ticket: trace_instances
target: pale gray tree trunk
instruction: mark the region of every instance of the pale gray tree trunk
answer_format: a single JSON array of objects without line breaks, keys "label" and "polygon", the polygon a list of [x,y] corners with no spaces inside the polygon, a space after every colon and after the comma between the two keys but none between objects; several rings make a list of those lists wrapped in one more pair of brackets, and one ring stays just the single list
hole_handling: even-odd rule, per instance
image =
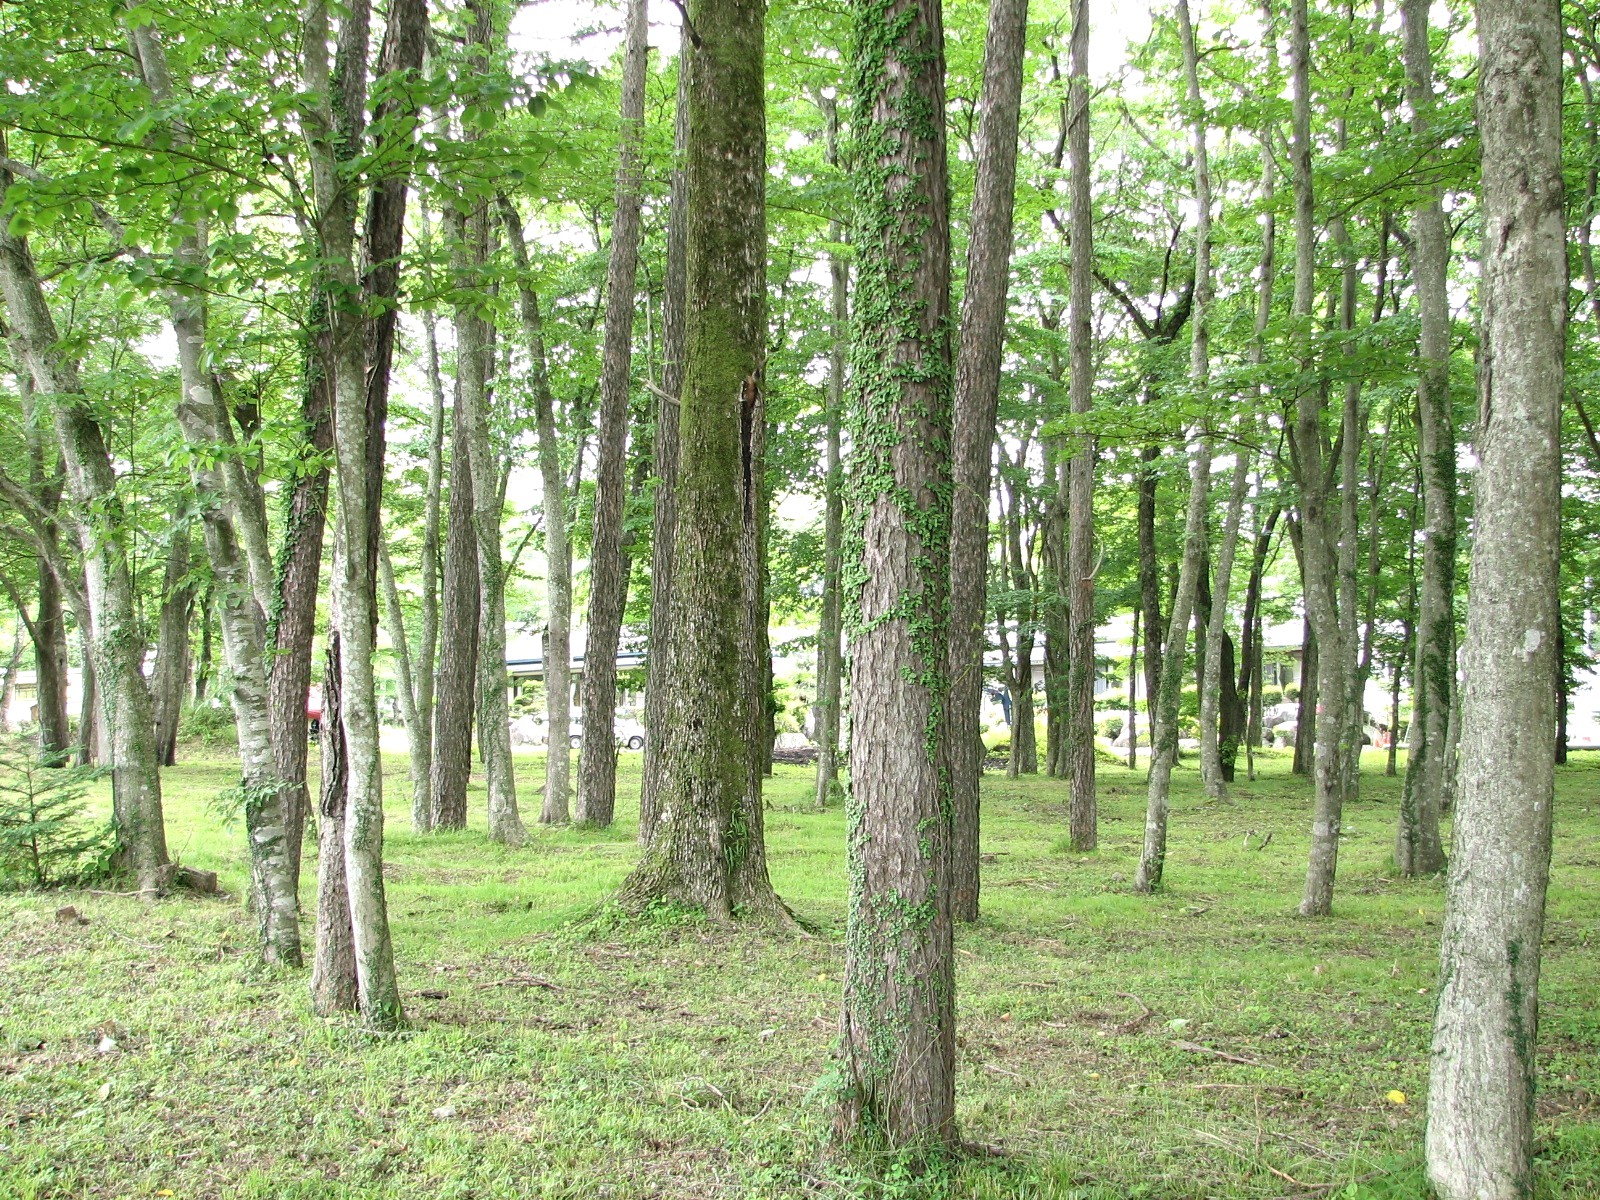
[{"label": "pale gray tree trunk", "polygon": [[[1395,843],[1396,867],[1406,875],[1433,875],[1446,865],[1439,823],[1446,788],[1448,727],[1455,688],[1454,613],[1456,562],[1456,441],[1449,385],[1450,327],[1447,286],[1450,233],[1437,187],[1426,189],[1413,213],[1413,272],[1420,310],[1417,389],[1417,421],[1424,528],[1422,573],[1413,672],[1411,737]],[[1407,101],[1412,111],[1412,130],[1420,145],[1428,144],[1434,122],[1433,78],[1427,0],[1405,0],[1403,7]]]},{"label": "pale gray tree trunk", "polygon": [[162,604],[158,621],[157,648],[151,683],[158,760],[162,766],[174,766],[176,759],[176,739],[188,680],[190,660],[190,629],[194,598],[194,586],[190,579],[190,536],[188,519],[180,513],[174,513],[162,587]]},{"label": "pale gray tree trunk", "polygon": [[1431,1055],[1426,1144],[1428,1178],[1443,1200],[1511,1200],[1531,1195],[1540,955],[1551,842],[1561,473],[1560,428],[1567,284],[1562,169],[1562,23],[1558,5],[1479,0],[1478,127],[1482,144],[1482,329],[1474,530],[1463,676],[1458,803],[1442,937],[1440,986]]},{"label": "pale gray tree trunk", "polygon": [[584,729],[574,816],[579,823],[604,826],[613,821],[616,786],[615,708],[616,700],[616,660],[627,587],[622,540],[626,484],[625,475],[632,344],[641,220],[640,167],[644,117],[647,15],[646,0],[629,0],[621,98],[622,133],[616,179],[615,204],[609,260],[597,438],[598,450],[590,563],[591,591],[582,691]]},{"label": "pale gray tree trunk", "polygon": [[570,748],[568,731],[571,717],[570,626],[572,602],[571,551],[569,531],[569,502],[561,459],[554,400],[550,390],[542,318],[520,218],[510,200],[502,194],[499,204],[507,241],[519,279],[519,311],[529,355],[544,516],[548,619],[542,651],[545,672],[547,731],[546,782],[540,818],[541,823],[564,823],[569,819],[570,787]]},{"label": "pale gray tree trunk", "polygon": [[950,898],[952,826],[943,708],[947,692],[947,648],[951,398],[949,189],[946,165],[943,16],[937,0],[856,0],[858,44],[852,69],[857,209],[855,335],[852,348],[851,464],[847,495],[846,573],[855,582],[845,598],[851,661],[850,700],[849,905],[836,1129],[846,1139],[876,1138],[914,1153],[936,1153],[956,1140],[953,930]]},{"label": "pale gray tree trunk", "polygon": [[[951,879],[953,918],[965,921],[977,920],[979,903],[980,785],[984,752],[980,731],[987,599],[991,457],[997,417],[1010,273],[1019,115],[1028,8],[1027,0],[992,0],[989,19],[977,140],[977,167],[954,384],[950,572],[949,693],[946,712],[953,828]],[[1093,841],[1093,757],[1090,753],[1090,845]],[[1073,803],[1074,831],[1078,829],[1081,805]],[[1081,255],[1074,250],[1074,269]]]},{"label": "pale gray tree trunk", "polygon": [[1163,653],[1157,695],[1152,714],[1152,749],[1147,785],[1147,804],[1143,848],[1133,884],[1135,892],[1150,893],[1162,886],[1170,805],[1170,777],[1177,758],[1179,705],[1186,663],[1188,631],[1206,551],[1206,519],[1210,493],[1211,443],[1205,438],[1192,453],[1183,552]]}]

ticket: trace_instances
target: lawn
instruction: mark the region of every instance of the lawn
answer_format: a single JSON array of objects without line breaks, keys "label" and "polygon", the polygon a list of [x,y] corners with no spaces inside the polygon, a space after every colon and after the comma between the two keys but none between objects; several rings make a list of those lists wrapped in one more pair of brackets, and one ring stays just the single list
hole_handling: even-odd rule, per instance
[{"label": "lawn", "polygon": [[[166,776],[169,843],[184,862],[219,871],[230,897],[142,900],[82,892],[0,898],[0,1197],[542,1198],[546,1197],[1421,1197],[1419,1159],[1442,883],[1397,881],[1387,867],[1399,788],[1373,753],[1346,830],[1334,917],[1310,922],[1295,916],[1307,848],[1308,786],[1275,757],[1225,805],[1203,805],[1192,763],[1178,770],[1166,891],[1151,899],[1128,892],[1142,831],[1143,774],[1101,765],[1101,850],[1089,856],[1067,853],[1063,783],[986,777],[982,920],[958,931],[959,1118],[972,1152],[919,1176],[899,1161],[832,1151],[822,1093],[838,1016],[845,902],[842,813],[813,811],[808,769],[780,766],[769,784],[768,843],[774,884],[817,936],[721,931],[672,913],[641,923],[608,919],[599,905],[632,864],[640,755],[623,753],[620,820],[606,831],[537,828],[517,852],[486,843],[481,789],[466,833],[412,836],[403,757],[387,760],[389,904],[410,1028],[382,1038],[309,1012],[305,973],[261,967],[241,899],[247,872],[241,828],[221,826],[212,799],[235,779],[224,754],[196,750]],[[1540,1195],[1600,1198],[1600,763],[1588,757],[1561,771],[1541,1008]],[[518,757],[525,809],[535,810],[541,762]],[[69,902],[89,923],[61,924],[54,909]],[[308,853],[304,899],[310,907],[316,865]]]}]

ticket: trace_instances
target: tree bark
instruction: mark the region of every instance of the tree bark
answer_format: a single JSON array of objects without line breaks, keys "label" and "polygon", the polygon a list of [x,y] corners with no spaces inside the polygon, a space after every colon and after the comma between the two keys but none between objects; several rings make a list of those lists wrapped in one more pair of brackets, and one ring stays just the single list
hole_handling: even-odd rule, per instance
[{"label": "tree bark", "polygon": [[1211,449],[1210,440],[1203,440],[1192,457],[1183,554],[1164,647],[1158,696],[1153,715],[1151,760],[1147,788],[1147,805],[1143,849],[1133,885],[1136,892],[1149,893],[1159,889],[1163,880],[1170,801],[1170,776],[1177,758],[1179,704],[1183,683],[1189,625],[1205,552],[1207,506],[1209,501]]},{"label": "tree bark", "polygon": [[1562,168],[1562,23],[1558,5],[1479,0],[1478,127],[1482,143],[1482,328],[1477,471],[1462,696],[1458,806],[1442,935],[1441,978],[1431,1054],[1426,1145],[1428,1179],[1443,1200],[1510,1200],[1531,1195],[1540,955],[1550,851],[1553,792],[1554,666],[1558,621],[1563,365],[1567,289]]},{"label": "tree bark", "polygon": [[579,823],[606,827],[614,817],[616,785],[615,709],[616,699],[616,660],[627,587],[622,539],[626,484],[625,477],[633,322],[641,221],[639,162],[642,146],[647,48],[646,0],[629,0],[622,86],[622,125],[609,262],[598,424],[598,456],[590,562],[591,590],[582,690],[584,730],[574,817]]},{"label": "tree bark", "polygon": [[[1449,384],[1450,326],[1447,285],[1450,233],[1437,186],[1426,189],[1413,214],[1413,270],[1420,311],[1417,390],[1417,434],[1424,516],[1423,560],[1415,653],[1411,738],[1395,844],[1396,867],[1405,875],[1434,875],[1446,865],[1439,823],[1445,788],[1447,729],[1455,684],[1454,613],[1456,562],[1456,441]],[[1406,0],[1403,4],[1407,102],[1412,111],[1412,130],[1420,145],[1428,144],[1435,120],[1427,0]]]},{"label": "tree bark", "polygon": [[28,462],[28,491],[44,520],[36,533],[46,542],[38,563],[36,616],[30,621],[24,617],[34,652],[40,761],[46,765],[64,765],[71,738],[67,698],[67,647],[62,590],[50,558],[60,545],[56,520],[63,483],[62,468],[48,469],[45,442],[49,435],[36,402],[32,376],[18,352],[17,384],[23,419]]},{"label": "tree bark", "polygon": [[189,677],[190,629],[195,587],[190,580],[190,538],[188,522],[181,514],[174,514],[164,573],[156,655],[151,682],[157,756],[161,766],[175,766],[177,734]]},{"label": "tree bark", "polygon": [[318,826],[319,858],[316,904],[315,947],[310,988],[313,1010],[322,1015],[356,1010],[359,1000],[357,975],[344,852],[347,799],[346,757],[341,715],[341,664],[340,643],[336,613],[326,643],[322,696],[321,771]]},{"label": "tree bark", "polygon": [[617,895],[624,907],[637,909],[659,900],[692,906],[719,923],[741,916],[788,921],[788,913],[771,889],[766,867],[756,734],[765,664],[754,658],[759,582],[760,462],[764,434],[765,236],[764,6],[756,0],[696,0],[687,15],[700,40],[695,44],[688,100],[685,355],[680,404],[676,531],[671,580],[672,672],[696,686],[671,688],[669,720],[655,734],[664,738],[655,835]]},{"label": "tree bark", "polygon": [[479,609],[478,556],[473,525],[473,485],[460,387],[458,380],[452,422],[449,500],[440,626],[453,632],[442,643],[437,687],[431,769],[432,826],[437,829],[464,829],[467,815],[466,791],[470,776],[475,685],[479,650]]},{"label": "tree bark", "polygon": [[851,880],[840,1057],[843,1075],[835,1128],[846,1140],[874,1136],[914,1153],[937,1153],[955,1140],[955,1035],[951,891],[952,828],[946,736],[951,397],[949,200],[945,142],[944,43],[940,6],[932,0],[856,0],[857,42],[852,66],[858,262],[851,421],[853,460],[848,484],[847,609],[852,665],[848,861]]},{"label": "tree bark", "polygon": [[[986,41],[983,90],[980,98],[976,177],[954,382],[948,667],[947,740],[953,820],[951,899],[953,919],[970,922],[978,917],[979,888],[980,785],[984,752],[980,734],[987,599],[991,453],[997,418],[1010,271],[1019,118],[1028,0],[992,0]],[[1089,840],[1093,841],[1092,752],[1090,758]],[[835,319],[839,322],[843,283],[836,274]],[[1081,815],[1076,793],[1072,811],[1076,838]],[[836,459],[836,427],[830,450]],[[1087,141],[1087,113],[1082,120]]]}]

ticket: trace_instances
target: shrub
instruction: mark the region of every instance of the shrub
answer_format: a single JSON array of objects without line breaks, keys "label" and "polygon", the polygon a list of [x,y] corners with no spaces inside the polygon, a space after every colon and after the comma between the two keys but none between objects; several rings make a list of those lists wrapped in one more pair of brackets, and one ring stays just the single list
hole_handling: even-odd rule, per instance
[{"label": "shrub", "polygon": [[1121,716],[1109,716],[1098,722],[1097,730],[1100,735],[1114,741],[1120,735],[1125,723],[1125,718]]},{"label": "shrub", "polygon": [[237,743],[237,732],[235,719],[230,706],[203,704],[186,710],[180,720],[178,733],[180,741],[196,742],[208,748],[234,747]]},{"label": "shrub", "polygon": [[44,767],[31,740],[20,737],[0,738],[0,889],[43,888],[93,879],[106,873],[116,843],[112,826],[87,817],[83,796],[90,783],[102,772],[92,767]]}]

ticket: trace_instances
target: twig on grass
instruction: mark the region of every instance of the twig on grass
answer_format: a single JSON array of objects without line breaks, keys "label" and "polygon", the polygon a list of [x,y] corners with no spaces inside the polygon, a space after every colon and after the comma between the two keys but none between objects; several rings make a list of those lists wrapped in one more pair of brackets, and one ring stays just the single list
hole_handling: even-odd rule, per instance
[{"label": "twig on grass", "polygon": [[1271,1069],[1273,1065],[1263,1061],[1233,1054],[1225,1051],[1218,1050],[1192,1042],[1177,1040],[1172,1043],[1176,1048],[1187,1051],[1211,1055],[1233,1063]]},{"label": "twig on grass", "polygon": [[1117,997],[1131,1000],[1138,1004],[1142,1011],[1140,1015],[1127,1022],[1114,1026],[1114,1032],[1118,1034],[1125,1034],[1133,1032],[1153,1017],[1153,1010],[1140,998],[1132,993],[1122,992],[1115,992]]}]

